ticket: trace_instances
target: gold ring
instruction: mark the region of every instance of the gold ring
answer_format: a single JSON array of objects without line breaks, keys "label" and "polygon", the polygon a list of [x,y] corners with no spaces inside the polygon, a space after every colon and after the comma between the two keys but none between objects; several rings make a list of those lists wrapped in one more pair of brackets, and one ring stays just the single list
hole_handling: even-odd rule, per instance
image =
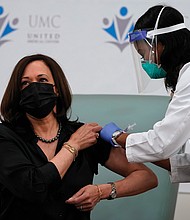
[{"label": "gold ring", "polygon": [[96,136],[97,140],[99,137],[99,133],[97,133],[97,138]]}]

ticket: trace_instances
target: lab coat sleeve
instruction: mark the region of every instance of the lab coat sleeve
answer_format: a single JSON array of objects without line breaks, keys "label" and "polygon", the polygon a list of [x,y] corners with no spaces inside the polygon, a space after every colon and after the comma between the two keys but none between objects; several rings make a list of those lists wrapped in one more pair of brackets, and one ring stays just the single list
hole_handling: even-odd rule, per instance
[{"label": "lab coat sleeve", "polygon": [[179,154],[175,155],[170,158],[171,169],[170,178],[171,182],[174,183],[190,182],[190,154],[184,153],[183,154]]},{"label": "lab coat sleeve", "polygon": [[190,137],[190,75],[190,64],[181,70],[183,70],[179,76],[178,81],[174,95],[171,101],[168,106],[164,119],[154,124],[153,129],[146,132],[129,134],[126,140],[126,155],[129,162],[151,162],[169,158],[177,153]]}]

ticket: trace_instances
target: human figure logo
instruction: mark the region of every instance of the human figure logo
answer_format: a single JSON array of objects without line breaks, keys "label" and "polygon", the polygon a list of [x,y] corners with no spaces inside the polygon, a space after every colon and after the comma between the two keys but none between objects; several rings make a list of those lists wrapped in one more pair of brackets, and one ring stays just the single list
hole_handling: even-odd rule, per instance
[{"label": "human figure logo", "polygon": [[8,14],[4,14],[4,9],[1,5],[0,8],[0,47],[5,43],[12,40],[9,40],[11,39],[6,38],[8,34],[10,34],[15,31],[17,30],[16,25],[18,24],[19,20],[18,18],[14,18],[13,20],[9,20],[9,16]]},{"label": "human figure logo", "polygon": [[119,12],[119,16],[115,15],[111,22],[108,18],[104,18],[103,21],[103,23],[105,27],[102,29],[106,32],[112,37],[113,41],[107,41],[107,43],[110,43],[117,46],[120,50],[122,52],[127,46],[129,44],[128,35],[129,32],[133,31],[134,27],[134,23],[132,21],[132,16],[129,16],[128,18],[128,11],[127,7],[121,7],[120,11]]}]

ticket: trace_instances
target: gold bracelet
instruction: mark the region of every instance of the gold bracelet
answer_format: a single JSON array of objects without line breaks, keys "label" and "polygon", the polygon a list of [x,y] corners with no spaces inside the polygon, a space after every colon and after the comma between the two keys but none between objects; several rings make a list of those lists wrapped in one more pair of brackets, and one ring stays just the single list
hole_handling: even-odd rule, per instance
[{"label": "gold bracelet", "polygon": [[63,147],[73,154],[74,160],[74,162],[76,158],[78,155],[78,151],[75,147],[71,146],[68,142],[65,142],[63,145]]},{"label": "gold bracelet", "polygon": [[100,188],[97,184],[94,185],[97,187],[99,195],[99,201],[100,201],[102,196],[102,192]]}]

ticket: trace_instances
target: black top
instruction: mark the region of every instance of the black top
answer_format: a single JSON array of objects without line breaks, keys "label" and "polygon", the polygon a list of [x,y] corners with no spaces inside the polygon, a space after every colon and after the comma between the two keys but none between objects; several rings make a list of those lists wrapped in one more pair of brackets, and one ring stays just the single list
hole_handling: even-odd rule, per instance
[{"label": "black top", "polygon": [[[111,147],[108,143],[105,143],[102,139],[98,139],[98,143],[90,148],[80,151],[76,159],[71,165],[64,177],[61,179],[57,169],[53,163],[49,162],[43,152],[37,144],[37,139],[32,130],[27,126],[20,125],[10,129],[5,124],[0,124],[0,219],[29,220],[39,219],[40,220],[54,220],[58,219],[71,220],[90,220],[90,212],[82,212],[76,209],[74,205],[69,205],[64,202],[82,187],[93,182],[93,176],[98,173],[98,163],[103,165],[108,159]],[[64,123],[56,150],[56,154],[61,148],[64,142],[66,142],[74,131],[82,125],[81,123],[68,123],[66,126]]]}]

